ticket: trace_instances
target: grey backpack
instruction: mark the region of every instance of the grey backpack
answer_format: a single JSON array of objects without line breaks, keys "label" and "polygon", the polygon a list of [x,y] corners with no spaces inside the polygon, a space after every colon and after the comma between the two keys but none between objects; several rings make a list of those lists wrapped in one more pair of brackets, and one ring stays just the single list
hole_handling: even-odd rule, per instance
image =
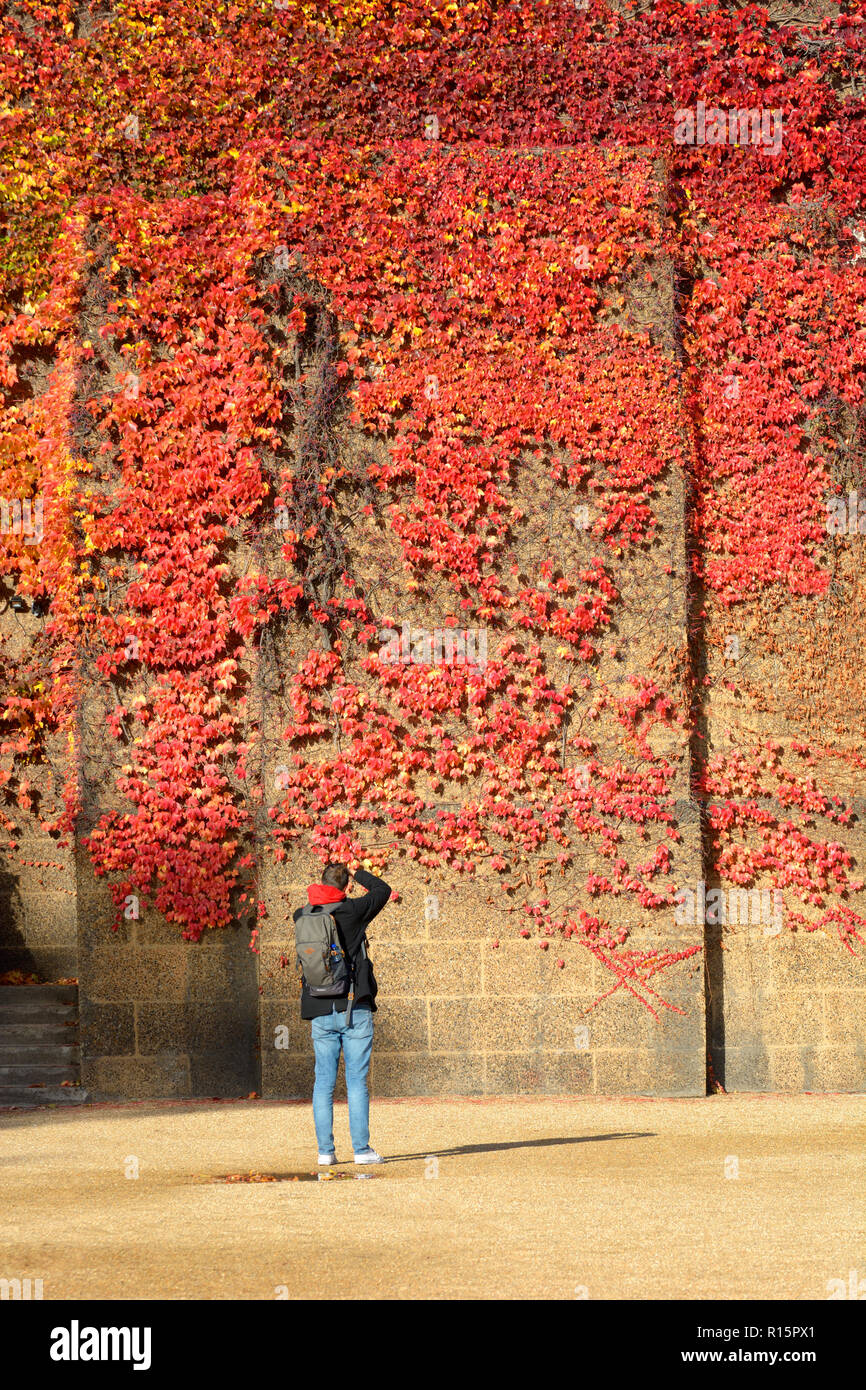
[{"label": "grey backpack", "polygon": [[309,993],[314,997],[342,997],[349,994],[351,986],[351,974],[350,965],[341,945],[335,918],[332,914],[306,907],[295,921],[295,939],[298,961]]}]

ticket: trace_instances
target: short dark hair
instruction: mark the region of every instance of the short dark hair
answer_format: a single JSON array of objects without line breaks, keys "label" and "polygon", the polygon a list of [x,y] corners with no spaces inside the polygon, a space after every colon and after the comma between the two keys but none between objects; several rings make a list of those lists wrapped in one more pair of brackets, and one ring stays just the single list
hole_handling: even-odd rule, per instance
[{"label": "short dark hair", "polygon": [[342,863],[330,863],[323,869],[321,883],[337,888],[340,892],[345,889],[349,880],[349,872],[347,866]]}]

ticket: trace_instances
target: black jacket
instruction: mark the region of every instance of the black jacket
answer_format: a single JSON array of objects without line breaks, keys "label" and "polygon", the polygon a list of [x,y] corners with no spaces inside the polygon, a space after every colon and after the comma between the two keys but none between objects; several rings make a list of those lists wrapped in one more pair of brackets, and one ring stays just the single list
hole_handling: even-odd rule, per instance
[{"label": "black jacket", "polygon": [[[329,912],[335,919],[342,948],[355,967],[355,994],[353,1006],[362,1004],[376,1010],[375,998],[378,988],[374,975],[371,961],[361,953],[361,945],[366,943],[366,927],[385,906],[391,896],[391,888],[387,883],[367,871],[359,869],[354,872],[354,879],[368,891],[363,895],[324,905],[313,910]],[[348,996],[324,998],[311,997],[305,983],[301,995],[301,1018],[310,1019],[331,1013],[335,1004],[338,1012],[344,1012],[348,1005]],[[297,919],[308,908],[294,911],[293,920]]]}]

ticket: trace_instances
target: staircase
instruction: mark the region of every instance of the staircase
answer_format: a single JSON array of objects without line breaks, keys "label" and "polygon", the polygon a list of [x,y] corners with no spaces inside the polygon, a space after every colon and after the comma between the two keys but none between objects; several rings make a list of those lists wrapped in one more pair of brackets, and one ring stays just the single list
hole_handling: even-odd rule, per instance
[{"label": "staircase", "polygon": [[0,1107],[31,1107],[61,1104],[79,1104],[87,1100],[87,1093],[77,1084],[62,1085],[63,1082],[78,1083],[80,1078],[78,1035],[78,991],[76,985],[0,985]]}]

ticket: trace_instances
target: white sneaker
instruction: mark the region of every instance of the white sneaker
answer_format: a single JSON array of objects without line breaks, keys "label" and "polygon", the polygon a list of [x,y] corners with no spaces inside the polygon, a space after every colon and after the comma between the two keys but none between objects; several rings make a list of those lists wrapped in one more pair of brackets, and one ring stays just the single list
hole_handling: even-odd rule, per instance
[{"label": "white sneaker", "polygon": [[336,1153],[328,1154],[319,1154],[318,1156],[318,1162],[319,1166],[333,1166],[337,1164]]},{"label": "white sneaker", "polygon": [[354,1162],[356,1165],[363,1164],[373,1164],[382,1163],[385,1161],[375,1150],[368,1146],[365,1150],[358,1152],[354,1154]]}]

